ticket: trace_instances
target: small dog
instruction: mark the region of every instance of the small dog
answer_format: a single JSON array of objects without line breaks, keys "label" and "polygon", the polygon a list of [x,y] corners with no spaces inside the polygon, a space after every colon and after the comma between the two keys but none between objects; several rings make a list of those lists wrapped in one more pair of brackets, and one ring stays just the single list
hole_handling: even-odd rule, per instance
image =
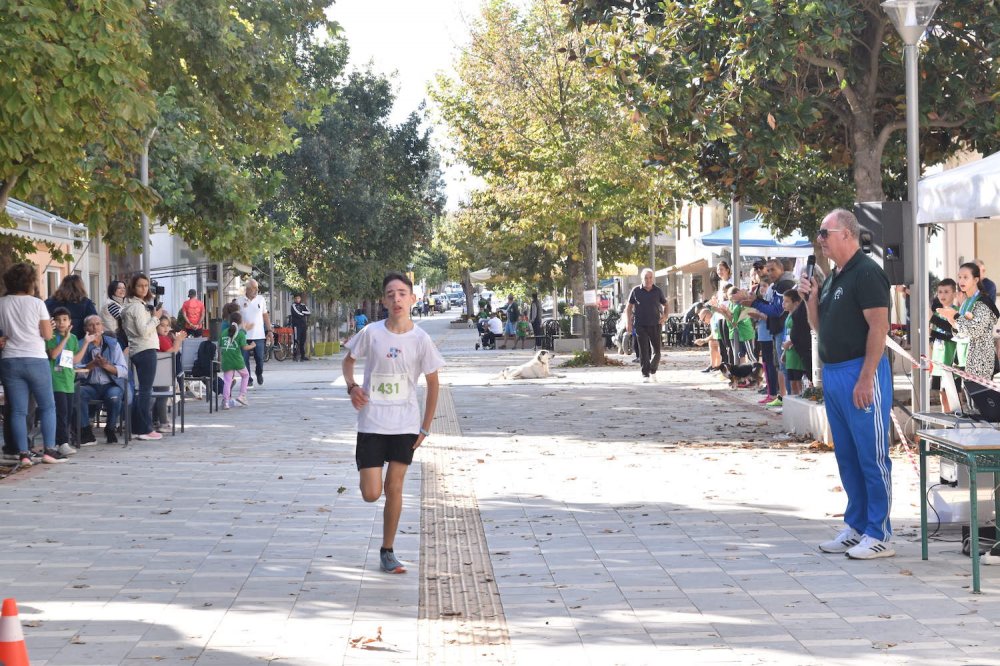
[{"label": "small dog", "polygon": [[720,367],[720,371],[730,382],[730,388],[759,388],[763,379],[764,368],[762,364],[758,363],[739,365],[731,365],[723,362]]},{"label": "small dog", "polygon": [[531,379],[548,378],[554,376],[551,372],[550,367],[551,360],[556,355],[547,350],[542,349],[535,353],[532,359],[519,366],[510,366],[501,371],[499,378],[504,379]]}]

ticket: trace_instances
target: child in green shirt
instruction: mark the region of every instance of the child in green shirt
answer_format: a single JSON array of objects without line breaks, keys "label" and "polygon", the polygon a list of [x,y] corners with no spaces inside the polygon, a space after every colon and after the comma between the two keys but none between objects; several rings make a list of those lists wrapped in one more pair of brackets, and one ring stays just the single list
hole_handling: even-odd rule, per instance
[{"label": "child in green shirt", "polygon": [[527,337],[533,333],[533,330],[526,314],[522,314],[516,325],[516,334],[517,338],[513,346],[516,350],[519,341],[523,350],[525,347]]},{"label": "child in green shirt", "polygon": [[89,332],[85,337],[82,346],[72,331],[71,313],[64,307],[57,307],[52,312],[55,330],[53,337],[46,341],[46,347],[50,362],[53,390],[56,408],[56,439],[58,456],[53,456],[60,460],[76,453],[76,448],[69,443],[70,419],[75,391],[75,365],[81,361],[85,351],[94,338]]},{"label": "child in green shirt", "polygon": [[240,393],[234,402],[248,407],[246,396],[249,383],[249,375],[243,355],[243,350],[251,350],[255,348],[255,343],[248,343],[245,330],[242,324],[243,320],[239,312],[235,312],[230,315],[228,327],[224,328],[220,335],[219,343],[221,364],[221,368],[223,372],[223,402],[222,409],[227,410],[235,405],[231,398],[231,392],[234,375],[238,374],[241,379]]}]

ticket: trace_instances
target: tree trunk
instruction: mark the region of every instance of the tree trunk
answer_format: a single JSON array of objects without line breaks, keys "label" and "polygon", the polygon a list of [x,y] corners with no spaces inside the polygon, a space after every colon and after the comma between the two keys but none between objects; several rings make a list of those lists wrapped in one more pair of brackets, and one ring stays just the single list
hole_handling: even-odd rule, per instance
[{"label": "tree trunk", "polygon": [[474,318],[474,305],[473,301],[474,295],[470,271],[468,268],[462,268],[461,283],[466,300],[465,311],[469,318]]},{"label": "tree trunk", "polygon": [[853,167],[854,179],[856,187],[856,202],[863,202],[884,201],[885,197],[884,193],[881,166],[881,154],[877,147],[877,140],[875,135],[873,118],[870,113],[856,113],[854,117],[854,127],[852,132],[853,154],[854,163]]},{"label": "tree trunk", "polygon": [[[594,262],[593,225],[593,221],[583,221],[580,226],[580,249],[583,256],[582,284],[585,290],[594,292],[595,303],[583,305],[586,319],[586,331],[592,363],[597,366],[605,365],[604,349],[598,305],[596,301],[597,286],[596,281],[596,266]],[[585,299],[581,297],[580,304],[585,303]]]},{"label": "tree trunk", "polygon": [[[567,258],[566,265],[567,275],[569,290],[569,300],[572,302],[567,302],[567,308],[571,305],[582,310],[583,296],[583,288],[584,290],[582,275],[583,266],[580,260],[571,258]],[[580,332],[574,330],[574,334],[579,334]]]}]

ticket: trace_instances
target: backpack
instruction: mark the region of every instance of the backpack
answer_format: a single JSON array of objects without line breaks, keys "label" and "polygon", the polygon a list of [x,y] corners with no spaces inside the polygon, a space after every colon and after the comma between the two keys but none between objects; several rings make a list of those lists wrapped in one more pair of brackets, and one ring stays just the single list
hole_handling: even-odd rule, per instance
[{"label": "backpack", "polygon": [[192,367],[191,375],[195,377],[207,377],[211,375],[212,369],[212,364],[216,355],[216,343],[210,340],[203,340],[198,349],[196,358]]}]

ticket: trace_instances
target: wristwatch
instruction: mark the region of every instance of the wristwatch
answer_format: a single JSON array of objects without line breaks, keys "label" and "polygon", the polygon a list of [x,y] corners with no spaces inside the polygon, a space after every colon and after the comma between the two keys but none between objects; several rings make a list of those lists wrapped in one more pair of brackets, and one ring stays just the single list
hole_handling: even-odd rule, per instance
[{"label": "wristwatch", "polygon": [[350,395],[354,388],[359,386],[360,385],[354,382],[350,382],[347,386],[347,391],[348,395]]}]

